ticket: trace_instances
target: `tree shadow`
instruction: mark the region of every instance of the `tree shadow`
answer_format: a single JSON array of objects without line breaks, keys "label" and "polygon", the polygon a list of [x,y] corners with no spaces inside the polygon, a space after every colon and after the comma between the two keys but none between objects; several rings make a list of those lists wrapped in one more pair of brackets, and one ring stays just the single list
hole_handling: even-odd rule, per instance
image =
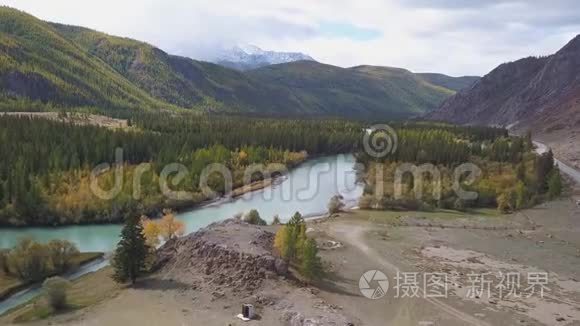
[{"label": "tree shadow", "polygon": [[324,278],[313,283],[313,285],[317,287],[321,290],[332,293],[354,297],[360,297],[360,293],[350,290],[340,284],[352,284],[353,281],[337,274],[338,273],[326,273]]},{"label": "tree shadow", "polygon": [[156,291],[179,290],[187,290],[192,288],[192,285],[171,279],[165,279],[154,277],[150,277],[138,281],[131,287],[135,289]]},{"label": "tree shadow", "polygon": [[298,276],[299,274],[292,270],[287,274],[286,279],[291,282],[298,286],[311,286],[319,289],[326,292],[355,297],[360,297],[360,293],[356,292],[350,291],[344,287],[339,285],[339,283],[352,283],[353,281],[349,279],[343,277],[333,272],[326,272],[322,278],[318,280],[308,282]]}]

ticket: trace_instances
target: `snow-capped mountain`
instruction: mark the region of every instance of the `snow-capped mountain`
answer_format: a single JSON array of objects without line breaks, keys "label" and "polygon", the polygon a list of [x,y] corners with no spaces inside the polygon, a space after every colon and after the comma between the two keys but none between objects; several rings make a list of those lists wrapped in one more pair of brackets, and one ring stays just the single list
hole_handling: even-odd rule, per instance
[{"label": "snow-capped mountain", "polygon": [[239,70],[248,70],[270,65],[304,60],[311,61],[315,61],[313,58],[305,54],[296,52],[287,52],[265,51],[254,45],[239,45],[227,50],[225,50],[213,60],[216,63],[231,68]]}]

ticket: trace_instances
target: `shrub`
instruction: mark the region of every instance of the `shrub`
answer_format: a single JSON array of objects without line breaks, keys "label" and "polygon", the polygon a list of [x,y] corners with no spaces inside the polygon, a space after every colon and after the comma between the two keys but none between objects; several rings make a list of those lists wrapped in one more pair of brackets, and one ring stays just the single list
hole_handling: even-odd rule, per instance
[{"label": "shrub", "polygon": [[334,195],[330,200],[328,204],[328,210],[329,214],[335,214],[341,211],[344,206],[345,206],[343,202],[342,203],[343,197],[340,195]]},{"label": "shrub", "polygon": [[60,277],[54,277],[44,280],[42,287],[43,291],[48,303],[52,309],[56,311],[61,310],[66,307],[67,303],[67,288],[69,287],[70,283],[66,280]]},{"label": "shrub", "polygon": [[54,272],[61,273],[67,270],[70,266],[71,261],[74,256],[79,253],[77,247],[72,243],[68,241],[64,240],[52,240],[47,244],[47,248],[48,252],[54,271]]},{"label": "shrub", "polygon": [[23,280],[35,282],[40,281],[49,274],[49,254],[46,246],[44,246],[30,239],[22,239],[10,252],[8,258],[8,262],[11,268],[18,277]]},{"label": "shrub", "polygon": [[243,221],[253,225],[263,225],[261,226],[267,225],[267,222],[261,218],[257,210],[253,209],[252,209],[243,217]]},{"label": "shrub", "polygon": [[460,198],[458,198],[454,201],[454,205],[453,208],[458,211],[462,211],[461,212],[466,210],[466,204],[464,200]]},{"label": "shrub", "polygon": [[275,215],[273,218],[271,225],[278,225],[282,224],[280,219],[278,215]]},{"label": "shrub", "polygon": [[511,198],[511,193],[507,192],[503,192],[498,196],[497,201],[497,208],[499,212],[504,214],[509,213],[513,211],[512,199]]}]

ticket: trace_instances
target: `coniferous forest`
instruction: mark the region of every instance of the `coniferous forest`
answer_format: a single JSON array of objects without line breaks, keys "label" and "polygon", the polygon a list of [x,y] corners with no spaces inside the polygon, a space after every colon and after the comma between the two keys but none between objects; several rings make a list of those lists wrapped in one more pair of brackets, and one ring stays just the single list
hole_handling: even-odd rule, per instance
[{"label": "coniferous forest", "polygon": [[[155,216],[165,208],[177,209],[190,207],[209,199],[199,187],[202,170],[211,163],[223,163],[232,172],[234,187],[243,186],[243,169],[252,164],[281,163],[291,168],[312,156],[354,152],[364,167],[365,196],[361,199],[361,207],[387,209],[428,209],[437,207],[463,210],[472,207],[496,207],[504,212],[522,208],[558,193],[554,179],[559,176],[550,152],[540,157],[534,154],[530,138],[510,137],[504,129],[485,127],[465,127],[434,123],[412,122],[391,124],[398,136],[397,150],[379,160],[366,154],[361,144],[368,122],[333,119],[278,119],[234,116],[142,112],[131,115],[123,128],[108,128],[97,125],[77,123],[84,114],[60,113],[56,120],[26,116],[0,115],[0,224],[17,226],[120,222],[127,216],[146,214]],[[430,182],[424,183],[424,197],[419,200],[413,196],[414,180],[406,174],[404,198],[395,201],[393,184],[395,171],[401,163],[432,164],[442,172],[442,198],[433,198]],[[91,190],[91,170],[103,163],[115,164],[115,149],[122,149],[123,179],[121,192],[111,199],[99,199]],[[467,201],[457,197],[452,190],[453,169],[466,162],[475,163],[483,172],[481,178],[467,188],[479,193],[478,199]],[[167,198],[161,193],[159,179],[163,168],[172,163],[178,163],[187,168],[187,174],[171,189],[190,192],[191,196],[177,200]],[[115,170],[111,169],[98,176],[98,184],[103,189],[111,189],[115,183]],[[222,194],[226,191],[223,178],[211,175],[209,182],[211,188]],[[376,198],[373,190],[379,182],[386,190],[383,198]],[[150,168],[141,174],[138,167],[143,163],[150,163]],[[140,189],[134,189],[133,179],[140,174]],[[376,180],[377,169],[383,169],[384,180]],[[136,190],[141,194],[137,201],[133,195]]]},{"label": "coniferous forest", "polygon": [[[234,186],[241,186],[244,167],[256,163],[281,163],[291,167],[305,160],[308,155],[321,155],[351,151],[360,137],[363,124],[338,120],[282,120],[233,117],[207,117],[195,115],[145,114],[134,115],[128,122],[129,127],[115,130],[97,126],[73,123],[64,115],[61,120],[0,115],[0,225],[39,225],[118,222],[129,214],[155,213],[165,208],[187,207],[205,200],[198,187],[200,173],[209,163],[224,163],[234,174]],[[111,200],[101,200],[92,194],[89,187],[91,170],[101,163],[114,163],[116,148],[123,148],[123,192]],[[188,169],[188,176],[175,188],[194,192],[195,197],[171,203],[159,191],[159,173],[169,163],[180,163]],[[136,166],[141,163],[151,163],[151,169],[142,176],[142,199],[137,201],[132,198],[132,181]],[[110,171],[99,176],[99,184],[106,190],[114,185],[114,173]],[[216,190],[222,190],[219,180],[211,180]]]},{"label": "coniferous forest", "polygon": [[[356,158],[366,167],[363,178],[366,184],[365,193],[359,203],[361,208],[368,208],[391,210],[432,210],[436,208],[463,210],[479,207],[497,208],[501,213],[507,213],[534,205],[546,199],[558,196],[562,190],[559,170],[554,164],[552,151],[539,155],[535,153],[530,133],[523,137],[510,137],[505,129],[486,127],[458,127],[453,125],[420,124],[407,124],[397,129],[398,149],[379,160],[360,151]],[[440,185],[433,174],[425,170],[416,175],[406,173],[402,175],[400,194],[395,189],[396,175],[402,163],[412,163],[419,167],[429,163],[440,175]],[[465,163],[469,163],[471,169],[474,165],[480,174],[472,182],[467,182],[470,173],[455,174],[457,168]],[[455,179],[462,185],[461,190],[477,193],[476,198],[462,198],[453,188]],[[419,184],[416,178],[421,178],[423,182]],[[419,189],[420,198],[416,195]]]}]

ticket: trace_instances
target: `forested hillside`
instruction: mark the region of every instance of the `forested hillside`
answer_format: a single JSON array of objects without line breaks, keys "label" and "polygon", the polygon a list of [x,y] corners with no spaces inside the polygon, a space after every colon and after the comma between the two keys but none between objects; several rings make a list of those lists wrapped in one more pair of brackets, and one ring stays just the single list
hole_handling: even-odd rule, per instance
[{"label": "forested hillside", "polygon": [[313,61],[301,61],[271,66],[249,71],[248,75],[267,84],[284,86],[289,92],[288,96],[299,102],[304,113],[314,108],[318,111],[328,115],[353,115],[379,116],[388,107],[391,117],[403,118],[426,111],[435,107],[454,92],[448,89],[428,83],[407,70],[394,68],[364,66],[347,69],[318,63]]},{"label": "forested hillside", "polygon": [[459,91],[470,88],[472,86],[481,78],[477,76],[471,76],[451,77],[443,74],[433,73],[418,73],[417,75],[423,79],[435,85],[450,89],[458,92]]},{"label": "forested hillside", "polygon": [[[0,160],[0,225],[38,225],[118,222],[129,214],[154,214],[165,208],[177,208],[191,206],[207,199],[198,186],[201,171],[210,163],[222,163],[232,171],[235,186],[242,186],[244,168],[253,163],[281,163],[289,168],[305,160],[308,154],[326,154],[350,151],[361,137],[362,125],[334,120],[307,121],[216,117],[175,116],[158,113],[137,115],[131,120],[131,129],[116,130],[37,118],[0,115],[0,153],[11,153]],[[115,163],[115,148],[123,148],[123,188],[120,194],[109,200],[100,199],[90,190],[90,173],[98,165],[105,162]],[[180,163],[188,169],[188,175],[171,189],[189,191],[192,196],[178,201],[169,200],[160,192],[159,175],[163,168],[169,163]],[[139,163],[151,163],[151,169],[141,177],[141,199],[133,198],[133,177]],[[111,189],[116,180],[112,170],[98,178],[103,189]],[[213,190],[223,191],[223,183],[220,178],[213,177],[209,179]]]},{"label": "forested hillside", "polygon": [[37,100],[45,103],[64,104],[68,106],[88,106],[113,108],[159,108],[165,104],[157,100],[118,74],[113,68],[82,50],[75,44],[63,37],[48,24],[22,12],[4,7],[0,7],[0,88],[3,102],[13,100],[24,99]]},{"label": "forested hillside", "polygon": [[[538,156],[534,152],[531,137],[509,137],[506,129],[486,127],[465,127],[437,124],[420,124],[397,125],[398,147],[395,152],[379,159],[370,156],[363,152],[359,153],[358,160],[366,166],[364,177],[366,182],[365,193],[360,202],[360,207],[389,210],[432,210],[436,208],[453,209],[461,211],[477,207],[496,207],[502,214],[533,206],[548,198],[554,198],[561,194],[562,188],[559,170],[554,165],[554,160],[551,152]],[[411,173],[406,173],[401,180],[396,180],[397,171],[402,167],[402,163],[412,163],[418,167],[428,163],[424,172],[412,177]],[[477,194],[472,198],[467,198],[458,193],[455,183],[465,181],[469,174],[475,179],[462,185],[462,189]],[[456,175],[456,168],[465,163],[469,164],[463,174]],[[396,192],[399,185],[400,192]]]},{"label": "forested hillside", "polygon": [[0,7],[0,111],[44,110],[65,107],[70,110],[85,107],[111,115],[124,111],[169,109],[178,110],[282,116],[312,115],[321,116],[404,118],[426,112],[436,107],[455,91],[405,70],[377,67],[358,67],[347,69],[311,62],[297,62],[266,67],[244,73],[213,64],[169,54],[149,44],[131,39],[112,36],[85,28],[45,22],[20,11],[6,7]]}]

